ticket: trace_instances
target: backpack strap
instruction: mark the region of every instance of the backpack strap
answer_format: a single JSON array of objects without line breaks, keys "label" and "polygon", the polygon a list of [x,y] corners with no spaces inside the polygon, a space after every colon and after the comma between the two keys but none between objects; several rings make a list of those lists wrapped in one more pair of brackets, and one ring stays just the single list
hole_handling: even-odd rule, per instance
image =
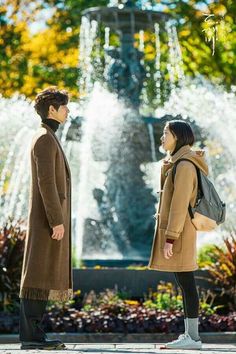
[{"label": "backpack strap", "polygon": [[[200,170],[196,165],[195,163],[188,159],[178,159],[174,165],[172,171],[172,181],[174,184],[174,181],[178,164],[182,161],[187,161],[191,163],[195,166],[197,174],[198,186],[197,197],[197,201],[201,198],[202,194],[201,178],[200,174]],[[193,219],[194,218],[193,209],[189,203],[188,209],[191,219]]]}]

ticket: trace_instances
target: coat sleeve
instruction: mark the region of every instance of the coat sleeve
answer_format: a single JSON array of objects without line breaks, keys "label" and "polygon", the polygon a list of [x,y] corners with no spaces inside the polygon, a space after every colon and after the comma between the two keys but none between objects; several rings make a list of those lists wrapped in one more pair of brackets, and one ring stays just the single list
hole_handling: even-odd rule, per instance
[{"label": "coat sleeve", "polygon": [[51,228],[58,225],[63,224],[63,220],[62,209],[56,184],[55,170],[56,154],[56,147],[55,143],[50,136],[44,135],[37,141],[34,147],[33,152],[37,173],[37,177],[39,189],[41,194],[48,222]]},{"label": "coat sleeve", "polygon": [[188,208],[194,188],[196,181],[196,169],[192,163],[187,161],[183,161],[178,164],[174,181],[174,188],[170,208],[168,223],[165,235],[166,235],[166,239],[170,239],[174,240],[178,238],[183,230],[186,218],[188,212]]}]

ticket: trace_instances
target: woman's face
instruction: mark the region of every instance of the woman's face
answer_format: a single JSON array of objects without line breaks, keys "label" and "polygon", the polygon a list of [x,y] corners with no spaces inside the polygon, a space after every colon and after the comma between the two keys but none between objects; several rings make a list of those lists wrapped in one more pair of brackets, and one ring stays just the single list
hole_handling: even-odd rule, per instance
[{"label": "woman's face", "polygon": [[176,146],[177,139],[176,138],[171,132],[168,126],[165,126],[161,140],[162,146],[165,151],[173,152]]}]

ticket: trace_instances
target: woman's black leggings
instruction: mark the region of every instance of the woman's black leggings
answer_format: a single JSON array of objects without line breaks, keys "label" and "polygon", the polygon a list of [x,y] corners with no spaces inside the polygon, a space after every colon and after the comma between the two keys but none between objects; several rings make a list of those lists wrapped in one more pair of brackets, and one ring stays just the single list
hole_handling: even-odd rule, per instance
[{"label": "woman's black leggings", "polygon": [[181,290],[183,299],[184,315],[185,318],[196,318],[198,317],[199,309],[199,298],[197,290],[193,271],[189,271],[191,272],[175,272],[174,275],[177,283]]}]

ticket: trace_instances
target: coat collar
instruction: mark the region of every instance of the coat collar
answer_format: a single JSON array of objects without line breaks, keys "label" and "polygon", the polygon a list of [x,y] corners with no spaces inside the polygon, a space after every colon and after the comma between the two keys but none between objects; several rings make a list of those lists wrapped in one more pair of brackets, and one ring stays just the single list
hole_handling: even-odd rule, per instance
[{"label": "coat collar", "polygon": [[41,125],[44,129],[45,128],[58,140],[56,135],[52,128],[50,127],[46,124],[45,123],[41,123]]},{"label": "coat collar", "polygon": [[64,152],[58,139],[58,138],[53,130],[53,129],[50,128],[47,124],[41,123],[41,126],[49,131],[49,133],[53,136],[57,143],[63,155],[65,162],[68,173],[71,178],[71,176],[70,169],[68,161]]},{"label": "coat collar", "polygon": [[179,149],[174,155],[169,157],[169,162],[174,163],[178,160],[183,156],[187,154],[191,151],[191,147],[189,145],[185,145]]}]

